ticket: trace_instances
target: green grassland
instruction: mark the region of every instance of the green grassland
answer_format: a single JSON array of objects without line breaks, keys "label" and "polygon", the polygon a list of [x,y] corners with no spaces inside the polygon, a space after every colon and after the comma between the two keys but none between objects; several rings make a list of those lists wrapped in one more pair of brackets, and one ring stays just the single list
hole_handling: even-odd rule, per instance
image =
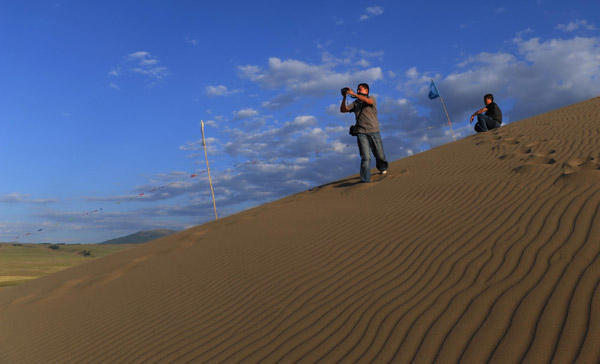
[{"label": "green grassland", "polygon": [[117,245],[98,245],[94,244],[76,245],[23,244],[4,243],[0,243],[0,290],[5,287],[17,285],[39,277],[59,271],[75,265],[83,263],[99,257],[105,256],[115,252],[130,248],[134,246],[129,244]]}]

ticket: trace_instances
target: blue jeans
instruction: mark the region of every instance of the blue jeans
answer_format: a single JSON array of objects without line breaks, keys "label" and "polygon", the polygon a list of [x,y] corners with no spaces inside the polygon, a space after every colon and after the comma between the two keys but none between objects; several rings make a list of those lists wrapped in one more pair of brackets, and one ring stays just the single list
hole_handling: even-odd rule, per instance
[{"label": "blue jeans", "polygon": [[478,114],[477,117],[478,121],[475,125],[474,130],[479,133],[494,129],[499,128],[501,124],[497,121],[489,116],[482,114]]},{"label": "blue jeans", "polygon": [[388,169],[388,163],[386,160],[383,148],[381,137],[379,132],[372,133],[358,134],[357,139],[361,161],[360,174],[361,182],[370,182],[370,150],[372,151],[376,161],[376,168],[380,171],[384,171]]}]

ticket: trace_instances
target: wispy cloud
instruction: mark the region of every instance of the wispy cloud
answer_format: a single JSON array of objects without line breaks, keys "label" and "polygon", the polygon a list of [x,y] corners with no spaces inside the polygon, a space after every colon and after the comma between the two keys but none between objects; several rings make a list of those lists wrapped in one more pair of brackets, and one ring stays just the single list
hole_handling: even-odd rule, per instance
[{"label": "wispy cloud", "polygon": [[196,39],[193,39],[187,36],[185,38],[185,42],[189,44],[196,45],[200,44],[198,43],[200,42]]},{"label": "wispy cloud", "polygon": [[[160,65],[160,61],[156,57],[145,51],[137,51],[126,56],[123,65],[114,68],[107,74],[114,77],[122,76],[126,74],[136,74],[145,76],[147,82],[149,87],[153,87],[163,81],[170,73],[169,69],[165,66]],[[111,87],[115,88],[112,84]]]},{"label": "wispy cloud", "polygon": [[30,195],[14,192],[9,194],[1,196],[0,197],[0,202],[7,203],[14,203],[25,202],[25,201],[29,196]]},{"label": "wispy cloud", "polygon": [[385,55],[385,51],[369,51],[362,49],[361,49],[354,47],[347,47],[343,54],[345,58],[354,58],[358,56],[365,58],[375,58],[380,59]]},{"label": "wispy cloud", "polygon": [[596,29],[594,25],[584,20],[577,19],[577,20],[569,22],[568,24],[560,24],[555,27],[558,29],[567,32],[572,32],[579,29],[590,30],[594,30]]},{"label": "wispy cloud", "polygon": [[332,17],[335,25],[342,25],[344,24],[344,20],[342,18],[334,17],[336,16]]},{"label": "wispy cloud", "polygon": [[207,86],[205,90],[205,93],[210,96],[226,96],[234,94],[239,93],[242,91],[240,90],[229,90],[226,86],[222,85],[217,85],[219,86]]},{"label": "wispy cloud", "polygon": [[263,102],[261,106],[265,108],[274,110],[277,109],[281,109],[294,103],[298,99],[292,94],[282,94],[268,101]]},{"label": "wispy cloud", "polygon": [[361,15],[359,19],[361,21],[363,21],[382,14],[384,13],[384,10],[382,6],[376,6],[372,7],[367,7],[365,10],[365,14]]},{"label": "wispy cloud", "polygon": [[40,204],[44,204],[55,203],[59,201],[53,198],[39,199],[30,199],[31,195],[15,192],[0,196],[0,203],[5,203],[14,204],[21,203]]},{"label": "wispy cloud", "polygon": [[170,74],[169,70],[165,66],[160,66],[157,58],[152,56],[147,52],[136,52],[129,55],[127,59],[132,62],[137,63],[136,67],[131,68],[132,72],[140,74],[147,76],[151,83],[154,84],[159,81],[160,81]]},{"label": "wispy cloud", "polygon": [[[50,209],[41,209],[34,215],[51,221],[40,225],[46,230],[53,228],[55,222],[61,223],[61,228],[76,231],[104,230],[113,232],[114,235],[122,235],[139,231],[160,228],[167,228],[177,230],[183,228],[184,223],[180,222],[175,222],[168,218],[168,211],[170,207],[162,206],[145,209],[144,208],[128,212],[118,212],[104,211],[92,214],[88,214],[77,211],[62,211]],[[36,227],[34,225],[30,230]]]},{"label": "wispy cloud", "polygon": [[58,200],[53,198],[49,198],[45,199],[34,199],[29,201],[29,203],[38,204],[47,204],[54,203],[58,202]]}]

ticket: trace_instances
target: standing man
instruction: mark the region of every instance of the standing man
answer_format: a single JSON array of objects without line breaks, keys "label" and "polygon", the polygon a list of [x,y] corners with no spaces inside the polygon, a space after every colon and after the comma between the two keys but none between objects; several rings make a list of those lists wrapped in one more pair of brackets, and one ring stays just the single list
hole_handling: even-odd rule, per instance
[{"label": "standing man", "polygon": [[501,126],[502,120],[502,113],[500,109],[496,103],[494,103],[493,94],[486,94],[484,97],[484,102],[486,106],[472,114],[470,119],[470,123],[472,123],[475,116],[477,115],[478,122],[475,125],[474,130],[479,133],[498,128]]},{"label": "standing man", "polygon": [[[370,150],[376,158],[376,167],[382,174],[386,174],[388,169],[388,163],[385,157],[383,146],[379,130],[379,125],[377,115],[376,100],[374,96],[369,96],[369,86],[365,82],[358,85],[356,94],[352,89],[346,88],[342,90],[343,99],[340,108],[340,112],[344,113],[349,112],[354,112],[356,117],[355,130],[361,161],[360,173],[361,183],[370,183]],[[357,100],[346,106],[346,97],[348,94]]]}]

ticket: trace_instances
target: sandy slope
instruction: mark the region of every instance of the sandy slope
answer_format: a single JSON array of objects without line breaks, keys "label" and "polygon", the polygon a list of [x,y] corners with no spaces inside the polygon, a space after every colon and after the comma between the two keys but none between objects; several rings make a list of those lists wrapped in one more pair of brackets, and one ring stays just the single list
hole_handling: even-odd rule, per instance
[{"label": "sandy slope", "polygon": [[357,184],[354,176],[158,240],[154,242],[54,274],[0,293],[0,363],[186,363],[253,362],[469,363],[600,363],[600,97],[449,144],[393,163],[388,176],[375,176],[373,184]]}]

